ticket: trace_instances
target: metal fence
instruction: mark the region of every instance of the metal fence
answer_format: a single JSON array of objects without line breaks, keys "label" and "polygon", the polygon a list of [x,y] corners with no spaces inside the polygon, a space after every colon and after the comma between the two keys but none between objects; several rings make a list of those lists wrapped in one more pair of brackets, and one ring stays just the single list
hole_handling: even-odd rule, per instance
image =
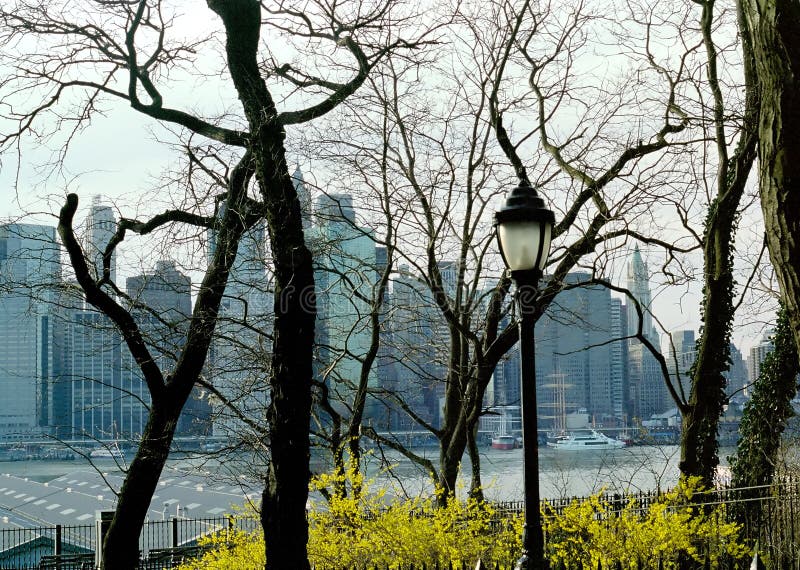
[{"label": "metal fence", "polygon": [[[724,488],[698,493],[693,497],[692,505],[701,508],[725,505],[725,509],[715,509],[715,515],[741,523],[744,537],[757,547],[758,554],[769,561],[768,568],[800,569],[800,478],[787,477],[769,486],[746,488]],[[95,568],[95,550],[98,524],[93,525],[57,526],[0,530],[0,570],[42,570],[50,568],[61,570],[86,570]],[[202,555],[202,547],[197,544],[200,538],[236,529],[248,532],[260,530],[258,518],[245,516],[222,516],[196,519],[180,518],[146,522],[140,536],[140,570],[158,570],[172,568],[185,559]],[[610,507],[610,517],[626,508],[646,510],[662,496],[656,492],[646,492],[625,495],[610,493],[600,496]],[[510,515],[519,514],[524,506],[521,502],[494,503],[498,523],[504,523]],[[548,501],[544,511],[551,515],[559,514],[574,501],[582,501],[587,497],[564,497]],[[430,565],[406,566],[407,570],[443,570],[458,567]],[[730,561],[719,568],[741,568],[741,561]],[[502,566],[487,566],[487,570],[504,570]]]},{"label": "metal fence", "polygon": [[[87,525],[65,526],[60,525],[52,526],[0,530],[0,570],[43,570],[47,569],[68,570],[86,570],[96,568],[95,555],[99,524]],[[139,539],[140,557],[139,567],[143,570],[158,570],[175,567],[186,558],[195,557],[202,553],[202,546],[198,544],[200,538],[233,530],[251,532],[261,528],[257,518],[241,516],[224,516],[220,517],[193,519],[177,518],[161,521],[147,521],[143,528]]]}]

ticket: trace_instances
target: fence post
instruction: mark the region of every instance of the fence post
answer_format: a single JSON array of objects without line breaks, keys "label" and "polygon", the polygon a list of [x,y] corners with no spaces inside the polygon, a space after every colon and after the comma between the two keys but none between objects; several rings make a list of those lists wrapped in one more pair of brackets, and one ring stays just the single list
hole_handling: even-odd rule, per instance
[{"label": "fence post", "polygon": [[114,515],[114,511],[107,511],[97,510],[95,516],[95,536],[96,540],[95,555],[95,567],[102,570],[103,545],[105,537],[109,529]]},{"label": "fence post", "polygon": [[54,553],[57,556],[62,553],[62,525],[58,524],[55,527]]},{"label": "fence post", "polygon": [[178,517],[171,517],[171,542],[170,546],[175,549],[178,545]]},{"label": "fence post", "polygon": [[750,570],[765,570],[765,566],[758,553],[758,545],[756,545],[756,550],[750,566]]}]

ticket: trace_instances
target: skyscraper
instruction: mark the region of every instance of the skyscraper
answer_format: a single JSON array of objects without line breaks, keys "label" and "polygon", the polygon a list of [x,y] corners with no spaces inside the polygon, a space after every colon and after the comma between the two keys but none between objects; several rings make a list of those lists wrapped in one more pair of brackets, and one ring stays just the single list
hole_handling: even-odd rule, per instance
[{"label": "skyscraper", "polygon": [[[154,270],[126,278],[127,293],[134,303],[132,311],[152,355],[165,375],[173,368],[186,340],[191,316],[191,278],[179,271],[175,262],[171,260],[159,260]],[[195,387],[180,416],[176,435],[204,435],[210,431],[208,402],[200,398],[202,391]],[[141,376],[140,370],[129,359],[123,352],[122,361],[123,380],[135,385]]]},{"label": "skyscraper", "polygon": [[611,298],[608,288],[589,283],[591,274],[576,272],[568,275],[564,283],[570,286],[559,294],[536,325],[536,341],[537,397],[544,425],[554,427],[561,425],[566,414],[583,409],[598,423],[607,425],[621,423],[625,418],[625,381],[620,332],[620,304]]},{"label": "skyscraper", "polygon": [[302,225],[304,230],[308,229],[311,225],[312,213],[312,204],[311,195],[306,185],[302,171],[298,165],[292,175],[292,181],[300,203],[302,219]]},{"label": "skyscraper", "polygon": [[42,433],[48,424],[52,388],[59,374],[61,359],[55,300],[61,275],[60,249],[55,237],[55,227],[30,224],[0,224],[0,388],[4,396],[0,399],[0,438],[22,438]]},{"label": "skyscraper", "polygon": [[[388,311],[391,316],[387,323],[390,333],[389,337],[384,337],[394,362],[395,388],[405,405],[424,421],[434,426],[439,424],[439,410],[437,387],[444,379],[445,369],[437,359],[437,345],[444,341],[434,333],[442,314],[434,303],[429,288],[417,277],[411,273],[408,266],[401,265],[393,281]],[[395,406],[392,428],[396,430],[413,430],[416,423],[407,413]]]},{"label": "skyscraper", "polygon": [[[103,276],[103,255],[116,230],[116,221],[113,210],[110,206],[101,204],[101,196],[94,196],[86,224],[86,229],[83,248],[91,269],[93,269],[96,277]],[[112,282],[116,282],[116,251],[111,255],[110,270],[110,278]]]},{"label": "skyscraper", "polygon": [[[371,229],[359,227],[356,219],[352,196],[348,194],[327,194],[318,196],[314,203],[314,226],[307,230],[308,240],[314,254],[317,309],[317,342],[320,347],[321,368],[327,371],[326,381],[333,399],[341,406],[350,401],[361,378],[361,361],[370,349],[372,333],[369,317],[376,273],[376,251]],[[379,413],[375,408],[375,402],[370,397],[365,414],[369,420]],[[370,388],[378,387],[375,367],[368,373],[367,382]]]},{"label": "skyscraper", "polygon": [[[228,435],[241,434],[242,424],[238,417],[239,413],[255,421],[261,421],[265,417],[269,396],[267,383],[270,345],[268,341],[272,324],[273,298],[266,268],[267,258],[264,223],[260,222],[250,229],[241,238],[221,304],[207,369],[207,376],[213,379],[214,386],[228,403],[216,399],[213,413],[214,435]],[[216,237],[212,231],[209,236],[209,264],[213,256],[216,245]]]},{"label": "skyscraper", "polygon": [[[67,348],[69,352],[69,366],[65,374],[69,387],[70,409],[69,424],[60,419],[54,426],[56,432],[71,438],[101,439],[134,438],[141,435],[143,425],[142,416],[146,416],[145,403],[149,403],[149,399],[137,370],[131,370],[130,365],[136,366],[123,344],[117,328],[105,315],[93,310],[78,310],[73,313],[67,336]],[[129,385],[123,391],[123,353],[128,357],[126,375]],[[130,406],[122,403],[135,398],[141,410],[132,415]],[[132,373],[139,381],[130,382]],[[123,416],[123,409],[129,412]]]},{"label": "skyscraper", "polygon": [[683,393],[686,398],[689,398],[691,386],[691,378],[689,374],[690,370],[693,365],[697,355],[695,333],[693,330],[679,330],[673,331],[670,335],[671,343],[674,348],[674,355],[671,350],[666,356],[668,367],[672,378],[678,378],[681,386],[679,393]]},{"label": "skyscraper", "polygon": [[759,377],[764,360],[768,354],[774,351],[774,341],[773,343],[774,330],[770,329],[764,333],[759,343],[751,347],[747,363],[749,383],[752,385]]},{"label": "skyscraper", "polygon": [[[631,406],[631,416],[637,420],[648,419],[653,413],[662,413],[673,405],[659,364],[646,345],[636,338],[630,338],[628,346],[628,378]],[[628,263],[627,287],[638,303],[638,311],[636,304],[629,299],[627,301],[627,332],[629,336],[635,335],[641,326],[642,335],[658,350],[659,346],[659,336],[653,325],[651,306],[652,301],[649,283],[649,273],[637,244]]]},{"label": "skyscraper", "polygon": [[740,402],[744,400],[746,395],[746,390],[748,386],[748,378],[747,369],[741,352],[732,342],[730,345],[730,358],[731,364],[726,376],[727,383],[726,388],[726,394],[734,401]]},{"label": "skyscraper", "polygon": [[[644,336],[657,346],[659,336],[653,325],[653,319],[651,311],[652,300],[649,282],[649,273],[647,265],[643,260],[638,245],[636,245],[628,263],[627,274],[627,288],[638,302],[642,313],[641,328]],[[628,324],[627,328],[628,334],[635,334],[639,326],[639,316],[635,304],[628,300],[629,306],[627,312]]]}]

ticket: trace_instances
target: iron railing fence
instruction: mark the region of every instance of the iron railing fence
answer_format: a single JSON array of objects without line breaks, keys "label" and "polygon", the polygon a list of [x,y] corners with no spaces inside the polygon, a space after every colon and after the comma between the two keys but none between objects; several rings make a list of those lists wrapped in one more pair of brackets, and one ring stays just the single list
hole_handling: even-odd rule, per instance
[{"label": "iron railing fence", "polygon": [[[769,568],[800,569],[800,478],[787,477],[769,486],[746,488],[721,488],[695,494],[691,505],[699,508],[725,505],[724,509],[715,509],[715,515],[742,524],[744,536],[769,563]],[[96,543],[96,525],[56,526],[0,529],[0,570],[29,570],[51,568],[62,570],[85,570],[94,567],[94,554]],[[160,570],[174,567],[182,560],[200,555],[199,538],[236,529],[248,532],[260,530],[260,522],[253,516],[229,516],[196,519],[178,518],[146,522],[140,536],[140,569],[145,570]],[[626,508],[645,511],[663,495],[653,492],[626,494],[609,493],[600,496],[609,506],[610,517],[620,513]],[[522,512],[523,502],[494,502],[497,526],[506,524],[508,517]],[[547,501],[546,512],[553,515],[560,514],[574,501],[583,501],[588,497],[564,497]],[[721,561],[717,568],[725,570],[742,567],[742,561]],[[430,565],[424,566],[408,566],[406,570],[443,570],[450,567]],[[579,570],[578,566],[565,566],[552,570]],[[382,570],[377,567],[366,567],[358,570]],[[504,570],[504,566],[496,566],[497,570]],[[649,567],[642,563],[641,570]],[[508,568],[514,567],[510,560]]]},{"label": "iron railing fence", "polygon": [[[0,529],[0,570],[42,570],[46,569],[69,570],[95,569],[95,553],[97,541],[97,524],[71,526],[58,525],[26,528]],[[185,558],[198,556],[203,548],[197,544],[201,537],[237,530],[251,532],[261,528],[257,518],[250,516],[221,516],[215,517],[191,519],[174,517],[167,520],[146,522],[141,532],[139,541],[140,555],[139,567],[143,570],[160,570],[177,566]]]}]

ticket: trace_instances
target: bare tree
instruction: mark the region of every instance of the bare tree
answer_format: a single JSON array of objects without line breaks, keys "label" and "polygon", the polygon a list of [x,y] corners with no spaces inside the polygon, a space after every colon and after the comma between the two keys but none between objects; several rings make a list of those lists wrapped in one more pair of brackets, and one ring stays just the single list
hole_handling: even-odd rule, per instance
[{"label": "bare tree", "polygon": [[[410,209],[397,231],[397,264],[419,304],[427,307],[421,314],[433,331],[435,366],[419,372],[434,381],[432,390],[444,403],[443,415],[422,413],[409,394],[385,392],[384,396],[439,441],[439,460],[437,465],[372,429],[366,432],[378,441],[395,448],[434,476],[444,501],[454,492],[459,466],[467,449],[473,462],[472,492],[480,495],[480,469],[475,434],[484,406],[484,396],[496,365],[518,338],[508,302],[509,279],[501,275],[489,218],[503,191],[515,183],[510,174],[541,185],[559,212],[551,271],[537,306],[537,319],[562,288],[566,275],[579,268],[595,268],[600,275],[629,237],[663,249],[673,258],[698,246],[662,240],[651,232],[658,224],[650,208],[658,204],[676,177],[669,165],[692,141],[684,134],[690,122],[679,103],[683,79],[690,73],[685,62],[697,49],[691,45],[675,57],[675,70],[667,71],[645,56],[612,94],[605,88],[593,91],[572,67],[593,28],[605,22],[580,6],[559,12],[539,12],[528,4],[498,3],[481,6],[480,13],[460,13],[454,57],[442,56],[432,68],[437,80],[434,88],[425,73],[388,61],[358,101],[358,124],[361,137],[340,139],[340,154],[363,152],[364,147],[387,156],[395,206]],[[634,108],[643,113],[636,100],[625,98],[633,87],[641,88],[649,120],[634,132],[619,132],[618,122]],[[684,201],[664,199],[664,210],[674,207],[679,220]],[[414,358],[404,358],[409,369],[418,367]],[[653,96],[648,80],[659,85]],[[451,95],[441,99],[445,87]]]},{"label": "bare tree", "polygon": [[[72,229],[78,198],[70,193],[59,216],[59,231],[87,300],[116,322],[146,381],[153,403],[143,442],[126,478],[112,525],[105,540],[104,568],[134,568],[138,555],[138,536],[146,509],[164,463],[181,408],[202,370],[228,277],[241,235],[261,218],[266,221],[274,268],[274,336],[270,370],[271,402],[268,416],[271,454],[261,513],[266,538],[267,568],[307,568],[305,507],[307,496],[313,336],[315,315],[312,257],[304,241],[300,207],[286,162],[284,142],[288,126],[302,124],[330,112],[362,85],[372,68],[395,51],[420,46],[395,35],[395,25],[404,17],[394,3],[281,4],[263,7],[257,0],[207,1],[208,8],[220,18],[225,75],[241,106],[240,112],[211,118],[167,104],[170,74],[200,62],[195,55],[209,38],[185,42],[176,37],[171,7],[157,0],[94,2],[78,8],[67,2],[46,5],[21,0],[0,8],[0,37],[8,47],[2,58],[12,71],[2,82],[3,96],[14,103],[5,111],[11,125],[0,138],[1,147],[9,149],[39,135],[38,125],[47,125],[46,134],[66,129],[65,149],[96,114],[101,100],[119,100],[153,122],[178,129],[178,136],[199,135],[219,148],[231,148],[224,187],[225,213],[220,219],[196,211],[170,210],[147,220],[123,219],[105,254],[107,260],[128,232],[145,234],[167,224],[188,224],[217,231],[216,251],[199,289],[186,343],[174,369],[167,374],[156,366],[133,317],[106,290],[109,274],[94,278]],[[316,68],[295,62],[271,65],[272,51],[281,36],[293,37],[319,56],[325,44],[337,52],[333,59],[320,59]],[[276,78],[302,93],[302,108],[280,112],[268,81]]]},{"label": "bare tree", "polygon": [[[700,28],[707,61],[707,89],[710,93],[707,114],[709,137],[715,143],[717,171],[711,178],[712,191],[702,241],[704,260],[703,282],[704,295],[702,308],[703,328],[697,346],[697,357],[690,373],[692,379],[691,392],[688,402],[678,402],[683,418],[680,467],[683,474],[701,476],[705,484],[711,486],[718,462],[717,427],[726,401],[724,372],[729,369],[731,332],[735,311],[734,240],[747,180],[755,158],[757,139],[754,120],[758,103],[757,94],[748,78],[752,73],[753,61],[746,44],[744,49],[745,99],[741,125],[731,124],[720,77],[720,56],[714,31],[719,24],[713,1],[701,2]],[[738,140],[732,152],[728,132],[739,128]]]}]

